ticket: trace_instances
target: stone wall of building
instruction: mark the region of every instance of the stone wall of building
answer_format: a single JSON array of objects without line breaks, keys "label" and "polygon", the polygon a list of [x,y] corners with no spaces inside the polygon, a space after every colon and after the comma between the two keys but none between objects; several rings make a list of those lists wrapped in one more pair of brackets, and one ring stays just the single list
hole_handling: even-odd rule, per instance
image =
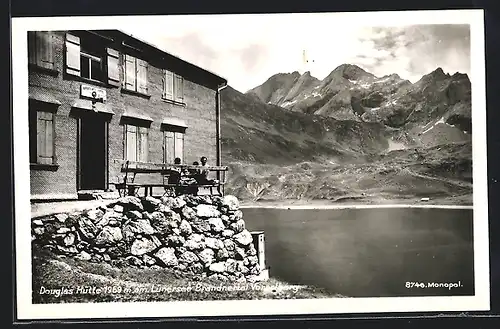
[{"label": "stone wall of building", "polygon": [[[148,63],[148,95],[129,92],[123,88],[86,79],[69,76],[65,73],[65,31],[55,31],[52,38],[54,45],[54,70],[29,67],[29,94],[37,94],[39,98],[60,102],[55,113],[55,152],[57,163],[53,167],[32,165],[31,170],[31,193],[34,198],[45,198],[49,196],[65,198],[77,198],[78,138],[78,127],[79,117],[71,107],[80,97],[81,84],[98,87],[106,91],[106,103],[114,113],[109,121],[108,132],[108,180],[110,189],[114,188],[114,184],[122,179],[121,162],[124,158],[124,127],[122,116],[125,112],[132,112],[150,117],[153,121],[149,127],[149,162],[164,163],[162,121],[166,118],[178,118],[184,120],[187,126],[184,143],[184,164],[199,161],[201,156],[207,156],[210,165],[215,165],[217,158],[216,91],[203,85],[200,81],[184,78],[184,104],[173,103],[162,98],[163,78],[163,69],[155,66],[154,59],[144,58]],[[120,70],[120,81],[124,79],[124,71]]]}]

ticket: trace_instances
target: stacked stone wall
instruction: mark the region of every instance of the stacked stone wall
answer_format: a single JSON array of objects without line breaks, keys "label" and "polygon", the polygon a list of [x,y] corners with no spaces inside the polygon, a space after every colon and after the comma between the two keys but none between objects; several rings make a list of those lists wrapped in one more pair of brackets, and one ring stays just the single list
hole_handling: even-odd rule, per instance
[{"label": "stacked stone wall", "polygon": [[258,281],[261,271],[251,233],[246,229],[238,199],[233,196],[194,196],[187,195],[178,197],[165,197],[161,199],[150,197],[140,199],[132,196],[125,197],[101,207],[80,212],[63,213],[32,219],[32,243],[58,254],[93,262],[106,262],[114,264],[135,266],[142,268],[168,268],[201,276],[214,278],[226,281],[251,282]]}]

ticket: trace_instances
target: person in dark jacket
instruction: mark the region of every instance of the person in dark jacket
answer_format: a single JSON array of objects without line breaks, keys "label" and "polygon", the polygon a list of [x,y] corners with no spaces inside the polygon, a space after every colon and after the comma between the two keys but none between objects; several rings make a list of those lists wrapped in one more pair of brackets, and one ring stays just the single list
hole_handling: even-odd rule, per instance
[{"label": "person in dark jacket", "polygon": [[[170,173],[169,180],[168,179],[169,184],[178,184],[180,180],[181,176],[181,168],[177,167],[175,167],[170,169]],[[180,165],[181,163],[181,159],[179,158],[175,158],[174,163],[176,165]]]},{"label": "person in dark jacket", "polygon": [[[179,185],[181,178],[181,168],[177,167],[175,167],[170,169],[168,180],[168,184],[172,184]],[[183,188],[179,186],[175,187],[175,194],[178,195],[182,193],[183,192]],[[181,163],[181,159],[179,158],[175,158],[174,163],[176,165],[180,165]]]},{"label": "person in dark jacket", "polygon": [[[195,178],[198,173],[198,170],[196,169],[189,169],[188,172],[189,172],[189,176]],[[196,161],[195,160],[192,164],[192,165],[197,166],[199,166],[199,163]]]},{"label": "person in dark jacket", "polygon": [[[196,169],[189,169],[188,172],[188,176],[190,180],[193,180],[193,184],[190,184],[190,185],[187,192],[190,194],[197,195],[198,193],[198,186],[195,185],[198,184],[198,170]],[[197,166],[200,164],[196,161],[195,160],[192,164],[192,165]]]}]

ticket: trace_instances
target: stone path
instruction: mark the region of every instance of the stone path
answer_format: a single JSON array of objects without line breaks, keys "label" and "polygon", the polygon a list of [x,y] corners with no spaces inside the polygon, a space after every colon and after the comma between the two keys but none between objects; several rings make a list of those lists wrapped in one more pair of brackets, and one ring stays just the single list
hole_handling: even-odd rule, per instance
[{"label": "stone path", "polygon": [[115,200],[81,200],[77,201],[52,202],[36,203],[31,204],[31,218],[45,216],[58,213],[78,211],[94,208],[103,205],[107,205]]}]

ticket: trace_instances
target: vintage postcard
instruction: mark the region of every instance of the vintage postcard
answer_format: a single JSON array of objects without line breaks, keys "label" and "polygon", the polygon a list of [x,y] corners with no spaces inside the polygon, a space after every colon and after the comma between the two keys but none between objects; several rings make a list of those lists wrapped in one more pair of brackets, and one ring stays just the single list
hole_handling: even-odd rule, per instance
[{"label": "vintage postcard", "polygon": [[18,320],[275,315],[489,310],[489,268],[484,31],[483,10],[176,16],[13,18],[12,23],[13,109],[14,114],[16,303]]}]

